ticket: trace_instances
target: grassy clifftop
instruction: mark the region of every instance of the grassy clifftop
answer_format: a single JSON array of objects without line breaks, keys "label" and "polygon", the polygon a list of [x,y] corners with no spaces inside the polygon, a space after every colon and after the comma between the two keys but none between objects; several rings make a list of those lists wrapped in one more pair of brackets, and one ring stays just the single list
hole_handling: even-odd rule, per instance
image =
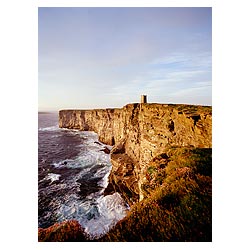
[{"label": "grassy clifftop", "polygon": [[[147,179],[143,185],[144,199],[140,202],[136,203],[132,207],[127,216],[105,235],[101,238],[94,241],[185,241],[212,241],[212,149],[206,148],[195,148],[185,147],[183,148],[173,147],[165,150],[165,152],[152,159],[147,168]],[[75,221],[69,221],[67,222],[59,223],[47,229],[39,229],[39,241],[90,241],[79,224]]]},{"label": "grassy clifftop", "polygon": [[143,191],[146,198],[142,201],[134,205],[125,218],[121,221],[106,235],[99,240],[104,241],[212,241],[212,149],[198,148],[186,148],[172,148],[166,149],[166,152],[154,158],[149,164],[147,170],[147,180],[143,185]]}]

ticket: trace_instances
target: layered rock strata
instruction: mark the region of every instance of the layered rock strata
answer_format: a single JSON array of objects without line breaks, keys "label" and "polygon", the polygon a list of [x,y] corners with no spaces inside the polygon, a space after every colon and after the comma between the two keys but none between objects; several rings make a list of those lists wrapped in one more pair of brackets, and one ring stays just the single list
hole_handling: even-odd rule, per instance
[{"label": "layered rock strata", "polygon": [[114,189],[122,193],[125,199],[130,205],[139,200],[143,200],[143,193],[141,188],[146,179],[146,170],[149,162],[155,157],[165,151],[166,147],[174,147],[187,146],[203,148],[212,148],[212,108],[207,106],[182,105],[166,104],[129,104],[120,109],[105,109],[83,110],[63,110],[59,111],[59,127],[64,128],[94,131],[99,135],[99,140],[106,144],[112,145],[111,156],[112,169],[109,180]]}]

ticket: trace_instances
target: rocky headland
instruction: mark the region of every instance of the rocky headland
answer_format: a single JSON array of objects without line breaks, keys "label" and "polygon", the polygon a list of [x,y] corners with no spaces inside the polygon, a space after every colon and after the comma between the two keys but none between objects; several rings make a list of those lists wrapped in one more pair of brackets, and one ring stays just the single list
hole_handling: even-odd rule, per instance
[{"label": "rocky headland", "polygon": [[167,147],[183,147],[188,146],[198,148],[212,148],[212,111],[210,107],[187,105],[155,104],[129,104],[120,109],[73,110],[61,110],[59,113],[59,127],[64,128],[94,131],[99,135],[99,141],[113,146],[111,153],[112,171],[109,180],[114,189],[122,193],[128,203],[131,205],[135,202],[143,199],[144,195],[141,187],[146,180],[147,168],[149,162],[155,157],[164,152]]},{"label": "rocky headland", "polygon": [[109,241],[211,241],[212,175],[212,107],[176,104],[160,104],[136,103],[127,105],[120,109],[69,110],[60,110],[59,115],[59,127],[64,128],[93,131],[97,133],[100,141],[113,147],[110,153],[112,166],[108,188],[109,192],[118,191],[128,203],[131,209],[126,217],[121,221],[106,235],[98,240]]}]

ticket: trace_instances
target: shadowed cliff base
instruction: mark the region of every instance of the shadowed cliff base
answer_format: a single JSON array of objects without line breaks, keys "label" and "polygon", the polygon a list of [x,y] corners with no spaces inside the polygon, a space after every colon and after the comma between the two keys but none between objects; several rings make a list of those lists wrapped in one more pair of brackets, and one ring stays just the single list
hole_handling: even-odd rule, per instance
[{"label": "shadowed cliff base", "polygon": [[112,168],[109,178],[109,184],[104,194],[111,193],[115,191],[119,192],[131,208],[126,217],[105,235],[94,241],[212,241],[212,107],[191,105],[173,104],[140,104],[136,103],[127,105],[120,109],[78,110],[63,110],[59,112],[59,126],[65,128],[95,131],[99,136],[99,140],[110,145],[114,145],[110,153],[111,157]]},{"label": "shadowed cliff base", "polygon": [[[212,241],[212,149],[208,148],[173,147],[171,148],[166,148],[164,152],[153,159],[147,166],[147,180],[143,185],[143,190],[145,197],[141,202],[135,203],[125,218],[121,221],[105,235],[96,241],[130,241],[134,242],[141,241],[182,241]],[[53,226],[48,230],[43,229],[39,231],[39,241],[90,241],[81,228],[75,223],[67,225],[67,223],[60,226]]]},{"label": "shadowed cliff base", "polygon": [[143,191],[146,197],[140,202],[135,204],[131,209],[126,217],[121,221],[103,237],[98,241],[197,241],[212,241],[212,150],[201,148],[170,148],[164,153],[154,158],[149,164],[147,170],[147,180],[143,186]]},{"label": "shadowed cliff base", "polygon": [[59,113],[59,126],[65,128],[95,131],[99,136],[99,140],[106,144],[113,145],[111,152],[111,157],[112,169],[109,178],[109,191],[116,190],[121,193],[123,197],[130,206],[142,199],[144,195],[142,191],[141,187],[146,177],[146,166],[153,158],[162,153],[166,147],[184,147],[191,146],[197,148],[212,148],[212,106],[204,106],[177,104],[135,103],[129,104],[120,109],[71,110],[61,110]]}]

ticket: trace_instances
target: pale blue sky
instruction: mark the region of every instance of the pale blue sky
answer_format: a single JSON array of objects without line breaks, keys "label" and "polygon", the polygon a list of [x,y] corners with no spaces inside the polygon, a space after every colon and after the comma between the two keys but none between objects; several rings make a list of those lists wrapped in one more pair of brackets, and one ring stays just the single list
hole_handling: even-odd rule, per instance
[{"label": "pale blue sky", "polygon": [[165,103],[182,103],[208,105],[212,105],[212,8],[206,8],[65,8],[43,8],[39,7],[39,75],[38,90],[39,110],[54,110],[72,108],[80,108],[84,109],[93,108],[121,107],[128,103],[139,102],[141,94],[148,94],[148,102]]}]

